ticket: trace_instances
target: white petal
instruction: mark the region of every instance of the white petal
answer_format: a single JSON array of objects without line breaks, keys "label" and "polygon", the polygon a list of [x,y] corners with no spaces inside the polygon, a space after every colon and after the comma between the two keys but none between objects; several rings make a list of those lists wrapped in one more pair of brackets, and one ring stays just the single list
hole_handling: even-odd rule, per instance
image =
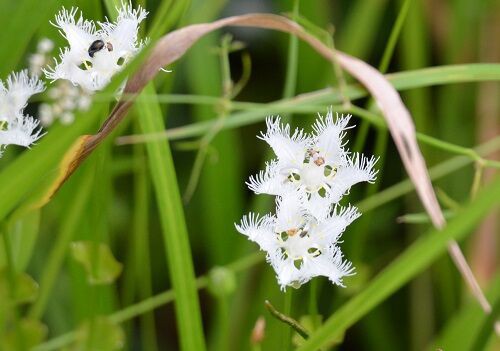
[{"label": "white petal", "polygon": [[303,201],[303,205],[311,215],[315,217],[319,221],[323,220],[328,216],[331,211],[331,202],[330,198],[326,196],[324,197],[320,196],[318,192],[310,193],[308,197],[306,196],[302,197]]},{"label": "white petal", "polygon": [[56,15],[56,23],[51,23],[56,27],[60,29],[60,33],[65,37],[69,44],[72,52],[84,58],[87,53],[88,56],[88,48],[97,38],[95,34],[96,32],[95,24],[91,21],[84,19],[81,12],[77,21],[75,17],[79,9],[75,7],[68,10],[64,8]]},{"label": "white petal", "polygon": [[298,229],[304,226],[305,222],[307,221],[306,210],[302,205],[303,200],[301,198],[301,194],[293,189],[276,198],[276,221],[274,231],[277,233],[285,232],[291,229]]},{"label": "white petal", "polygon": [[342,280],[343,277],[355,274],[355,272],[351,262],[343,260],[343,255],[340,249],[336,246],[330,247],[317,257],[307,262],[307,266],[303,267],[310,277],[323,276],[327,277],[334,284],[344,287]]},{"label": "white petal", "polygon": [[119,10],[116,24],[104,23],[99,23],[105,35],[107,40],[111,42],[114,48],[118,52],[120,56],[129,55],[134,53],[139,49],[140,45],[137,38],[139,25],[146,17],[148,13],[140,6],[136,9],[132,8],[131,3],[125,4],[125,2]]},{"label": "white petal", "polygon": [[17,145],[26,147],[30,147],[33,143],[42,137],[45,133],[42,134],[42,128],[37,129],[39,122],[32,117],[28,116],[23,116],[17,118],[9,124],[8,129],[0,131],[0,144],[4,147],[8,145]]},{"label": "white petal", "polygon": [[0,101],[1,106],[0,109],[0,120],[9,122],[14,120],[18,116],[22,114],[22,111],[27,104],[29,98],[34,94],[42,92],[45,88],[43,82],[37,77],[29,77],[27,69],[17,73],[11,73],[7,79],[6,85],[1,84]]},{"label": "white petal", "polygon": [[263,194],[278,195],[282,193],[288,185],[283,183],[283,176],[279,173],[278,162],[274,160],[266,162],[266,167],[264,171],[259,171],[259,173],[255,175],[250,177],[246,184],[249,188],[257,194]]},{"label": "white petal", "polygon": [[376,178],[377,171],[373,169],[374,165],[379,160],[373,156],[370,159],[356,152],[352,157],[348,159],[346,165],[338,167],[337,172],[333,178],[328,183],[329,187],[328,191],[328,195],[333,203],[338,203],[342,197],[346,194],[353,185],[362,182],[367,182],[372,183]]},{"label": "white petal", "polygon": [[339,117],[338,113],[335,122],[333,119],[332,110],[330,109],[327,114],[326,118],[320,115],[318,120],[314,123],[313,127],[315,134],[314,138],[316,151],[318,151],[325,160],[337,160],[342,158],[344,152],[342,139],[345,137],[345,130],[353,127],[347,127],[347,126],[352,115],[348,115]]},{"label": "white petal", "polygon": [[328,247],[333,244],[337,243],[342,234],[351,223],[361,215],[355,206],[343,207],[337,206],[330,215],[318,223],[313,232],[314,240],[318,243],[319,247]]},{"label": "white petal", "polygon": [[311,142],[310,138],[302,130],[296,129],[290,137],[290,125],[282,125],[279,116],[275,118],[271,117],[266,118],[267,132],[260,135],[259,138],[267,142],[272,148],[278,158],[279,162],[286,167],[297,168],[301,166],[308,148]]},{"label": "white petal", "polygon": [[274,216],[268,215],[261,217],[257,214],[251,212],[243,217],[239,225],[235,224],[236,229],[242,234],[246,235],[248,239],[258,244],[262,250],[267,252],[274,251],[278,246],[276,236],[272,228],[275,220]]}]

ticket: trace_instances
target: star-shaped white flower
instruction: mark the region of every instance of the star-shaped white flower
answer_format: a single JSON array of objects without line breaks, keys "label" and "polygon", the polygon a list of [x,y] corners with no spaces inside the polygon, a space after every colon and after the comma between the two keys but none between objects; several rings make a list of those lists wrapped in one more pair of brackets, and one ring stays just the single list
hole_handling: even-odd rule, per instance
[{"label": "star-shaped white flower", "polygon": [[44,91],[44,84],[37,77],[29,77],[27,71],[24,70],[18,73],[12,73],[5,82],[0,81],[0,145],[3,149],[8,145],[13,144],[28,147],[44,135],[40,127],[38,129],[39,121],[30,116],[26,116],[23,111],[29,98],[34,94]]},{"label": "star-shaped white flower", "polygon": [[278,281],[283,290],[288,286],[298,287],[316,276],[325,276],[336,285],[343,286],[342,278],[355,273],[350,262],[343,260],[342,252],[337,245],[340,237],[347,226],[360,216],[356,208],[351,206],[346,208],[334,207],[332,211],[324,211],[325,216],[320,218],[312,216],[302,206],[302,202],[296,190],[290,190],[277,198],[277,209],[275,215],[268,215],[261,217],[252,213],[244,216],[240,224],[236,226],[237,230],[259,245],[261,249],[267,252],[267,259],[276,272]]},{"label": "star-shaped white flower", "polygon": [[63,8],[56,17],[56,22],[54,26],[60,29],[60,33],[65,37],[68,42],[69,46],[61,50],[60,58],[55,67],[44,71],[49,80],[65,79],[89,91],[95,91],[103,89],[110,81],[114,74],[121,70],[129,61],[143,46],[143,42],[138,40],[138,30],[140,23],[147,17],[147,12],[139,6],[137,9],[133,9],[130,3],[123,3],[115,23],[106,22],[94,22],[83,18],[81,12],[77,20],[78,7],[67,10]]},{"label": "star-shaped white flower", "polygon": [[269,162],[266,166],[266,170],[250,178],[246,185],[257,194],[264,193],[274,195],[280,195],[290,187],[295,188],[306,195],[304,205],[312,213],[325,208],[331,203],[338,203],[354,184],[361,182],[374,182],[377,173],[373,168],[377,160],[375,157],[368,158],[358,153],[350,153],[343,142],[351,115],[337,117],[334,121],[331,109],[324,119],[321,115],[312,127],[314,131],[310,136],[297,128],[290,136],[290,126],[281,124],[280,118],[266,118],[267,132],[258,137],[268,142],[278,158]]}]

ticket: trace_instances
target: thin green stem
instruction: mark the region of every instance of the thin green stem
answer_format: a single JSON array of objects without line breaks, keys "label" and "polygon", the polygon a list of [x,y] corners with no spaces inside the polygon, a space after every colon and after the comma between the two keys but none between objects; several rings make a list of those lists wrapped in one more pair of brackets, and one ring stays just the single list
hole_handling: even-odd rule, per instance
[{"label": "thin green stem", "polygon": [[312,279],[309,285],[309,304],[308,308],[312,323],[312,329],[315,330],[320,325],[318,309],[318,289],[319,279]]},{"label": "thin green stem", "polygon": [[[291,328],[285,328],[291,332],[292,327],[300,335],[305,339],[308,339],[308,334],[305,328],[297,321],[289,316],[289,314],[283,313],[277,310],[270,302],[266,300],[265,305],[268,310],[271,314],[275,318],[291,327]],[[288,338],[285,342],[283,350],[288,350],[290,347],[290,341]]]},{"label": "thin green stem", "polygon": [[[280,320],[284,321],[287,320],[292,320],[291,316],[292,306],[292,301],[293,293],[292,288],[289,287],[283,295],[284,300],[283,309],[283,313],[277,314],[273,313],[273,317],[278,315],[281,316]],[[282,340],[282,350],[290,350],[291,346],[291,337],[292,335],[291,330],[292,329],[287,327],[283,329]],[[272,305],[266,300],[266,306],[271,312],[272,310],[276,311]],[[293,324],[287,323],[291,325]]]},{"label": "thin green stem", "polygon": [[202,170],[208,151],[211,142],[222,128],[223,120],[227,117],[229,110],[230,99],[233,94],[233,84],[231,78],[231,74],[229,60],[229,51],[231,43],[231,36],[227,35],[222,40],[220,50],[220,55],[222,94],[220,108],[220,112],[213,127],[204,135],[199,144],[199,149],[196,155],[193,166],[183,198],[183,201],[186,205],[190,201],[198,185]]},{"label": "thin green stem", "polygon": [[388,67],[394,52],[394,50],[404,24],[412,0],[405,0],[398,14],[398,16],[393,26],[388,40],[386,44],[382,58],[379,65],[379,71],[383,73],[387,72]]},{"label": "thin green stem", "polygon": [[[283,92],[282,96],[285,98],[289,98],[295,95],[298,67],[298,38],[294,35],[290,35],[289,39],[286,70],[285,83]],[[299,14],[299,10],[300,0],[294,0],[293,4],[292,15],[292,19],[295,21]]]},{"label": "thin green stem", "polygon": [[475,198],[480,188],[483,174],[484,166],[479,162],[478,161],[475,165],[475,169],[473,181],[471,188],[470,195],[471,200]]}]

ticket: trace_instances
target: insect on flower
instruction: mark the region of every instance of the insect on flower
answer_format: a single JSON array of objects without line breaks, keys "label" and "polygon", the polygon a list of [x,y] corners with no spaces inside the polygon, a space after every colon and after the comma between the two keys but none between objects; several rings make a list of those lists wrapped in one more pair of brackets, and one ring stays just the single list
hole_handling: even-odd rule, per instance
[{"label": "insect on flower", "polygon": [[114,74],[121,70],[129,61],[144,46],[144,41],[138,40],[138,31],[140,23],[146,18],[147,12],[142,8],[133,9],[130,2],[122,4],[118,11],[118,16],[116,22],[96,22],[84,19],[81,13],[77,16],[78,8],[63,9],[59,12],[53,24],[68,41],[69,46],[61,50],[60,58],[56,63],[55,67],[44,70],[47,77],[52,80],[65,79],[89,91],[95,91],[103,89],[110,81]]}]

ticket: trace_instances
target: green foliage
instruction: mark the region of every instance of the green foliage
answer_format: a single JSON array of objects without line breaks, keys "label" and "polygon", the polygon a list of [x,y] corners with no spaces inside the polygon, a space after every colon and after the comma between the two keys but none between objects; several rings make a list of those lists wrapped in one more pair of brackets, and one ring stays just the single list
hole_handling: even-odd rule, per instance
[{"label": "green foliage", "polygon": [[85,270],[89,284],[93,285],[108,284],[113,283],[119,276],[122,270],[122,266],[114,257],[109,247],[105,244],[96,244],[92,242],[73,242],[71,245],[71,254],[75,260],[81,264]]},{"label": "green foliage", "polygon": [[[500,8],[494,1],[481,3],[459,0],[435,11],[422,2],[407,0],[368,0],[316,1],[136,0],[150,12],[141,31],[150,38],[150,45],[102,92],[97,94],[89,110],[77,114],[73,125],[54,124],[36,146],[22,151],[9,146],[0,161],[0,351],[99,350],[282,350],[283,346],[303,350],[334,349],[383,350],[493,350],[499,345],[493,331],[494,318],[483,313],[445,252],[449,239],[459,240],[497,315],[500,295],[498,253],[489,242],[497,240],[498,223],[478,226],[488,213],[494,214],[500,193],[498,152],[500,139],[493,131],[498,127],[498,85],[500,70],[493,47]],[[346,257],[353,260],[358,275],[346,280],[347,289],[337,288],[320,278],[285,296],[279,289],[273,272],[260,252],[234,229],[234,224],[248,209],[266,213],[272,197],[251,197],[243,182],[269,159],[263,142],[255,139],[267,115],[284,114],[293,125],[309,127],[312,116],[332,105],[335,112],[352,113],[358,126],[347,135],[355,149],[381,155],[378,183],[353,190],[346,201],[357,205],[364,216],[345,233],[342,246]],[[428,215],[422,210],[381,117],[364,88],[348,77],[346,87],[331,65],[295,37],[241,27],[230,33],[239,50],[234,50],[225,29],[202,39],[166,73],[162,72],[142,91],[128,117],[54,194],[50,191],[60,182],[68,165],[61,160],[77,151],[80,136],[95,133],[116,102],[114,95],[122,80],[138,68],[158,38],[175,28],[254,10],[288,14],[318,34],[333,33],[335,48],[352,54],[380,69],[402,96],[416,122],[417,135],[449,224],[441,232],[431,228]],[[49,22],[61,6],[80,6],[85,16],[99,20],[116,17],[117,0],[49,1],[0,1],[0,79],[25,67],[40,38],[49,36],[59,48],[63,42]],[[293,318],[307,331],[307,341],[265,310],[265,299]],[[254,340],[251,332],[260,316],[266,321],[260,340]],[[27,109],[36,117],[38,104],[47,100],[47,93],[33,98]]]}]

